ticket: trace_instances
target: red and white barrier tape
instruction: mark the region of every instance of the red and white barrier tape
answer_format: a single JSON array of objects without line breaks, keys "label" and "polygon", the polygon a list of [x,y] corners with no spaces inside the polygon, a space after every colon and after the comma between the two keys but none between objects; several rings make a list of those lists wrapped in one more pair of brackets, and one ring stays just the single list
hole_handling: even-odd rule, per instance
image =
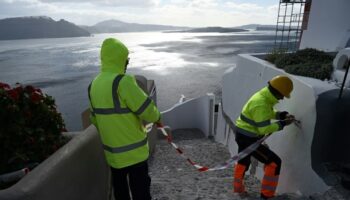
[{"label": "red and white barrier tape", "polygon": [[[183,158],[188,161],[191,165],[201,172],[212,171],[222,170],[227,168],[233,166],[235,162],[245,157],[257,149],[262,142],[267,139],[270,135],[267,135],[260,139],[256,142],[245,149],[225,162],[214,167],[210,168],[209,167],[200,165],[192,161],[189,157],[185,156],[183,150],[179,148],[176,144],[172,142],[172,139],[166,131],[165,128],[169,128],[170,131],[170,127],[166,126],[163,127],[158,127],[158,128],[166,138],[169,144],[171,144],[181,156]],[[153,124],[149,124],[145,127],[148,131],[152,129]]]}]

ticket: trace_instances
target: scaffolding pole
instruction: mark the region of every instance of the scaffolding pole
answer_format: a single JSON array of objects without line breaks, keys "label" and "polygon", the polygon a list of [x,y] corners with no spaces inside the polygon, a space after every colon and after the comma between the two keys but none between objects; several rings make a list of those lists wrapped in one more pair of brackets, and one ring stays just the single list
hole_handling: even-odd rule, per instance
[{"label": "scaffolding pole", "polygon": [[[305,29],[306,24],[308,20],[308,13],[310,9],[311,0],[280,0],[278,11],[275,38],[275,49],[278,49],[292,52],[298,50],[300,43],[303,29]],[[304,7],[309,3],[308,7]]]}]

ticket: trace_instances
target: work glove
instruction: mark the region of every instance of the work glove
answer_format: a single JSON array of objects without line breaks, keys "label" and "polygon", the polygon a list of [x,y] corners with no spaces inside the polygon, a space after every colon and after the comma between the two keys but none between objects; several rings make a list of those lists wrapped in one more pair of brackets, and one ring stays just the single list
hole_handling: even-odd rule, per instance
[{"label": "work glove", "polygon": [[294,116],[292,117],[286,117],[286,119],[285,120],[281,120],[279,121],[283,128],[286,126],[287,126],[293,123],[295,120]]},{"label": "work glove", "polygon": [[[166,137],[168,138],[166,138],[169,143],[172,142],[172,137],[171,130],[167,128],[165,130],[168,136]],[[156,121],[158,122],[155,122],[156,127],[159,128],[164,128],[164,124],[160,121]]]},{"label": "work glove", "polygon": [[285,120],[289,114],[287,111],[283,111],[279,113],[279,119],[281,120]]},{"label": "work glove", "polygon": [[163,123],[161,121],[157,121],[156,123],[155,121],[155,124],[157,128],[161,128],[164,127]]},{"label": "work glove", "polygon": [[287,114],[286,119],[294,119],[295,121],[295,116],[290,114]]},{"label": "work glove", "polygon": [[292,119],[292,117],[288,118],[288,116],[284,121],[286,122],[286,126],[287,126],[294,122],[295,120],[294,116]]}]

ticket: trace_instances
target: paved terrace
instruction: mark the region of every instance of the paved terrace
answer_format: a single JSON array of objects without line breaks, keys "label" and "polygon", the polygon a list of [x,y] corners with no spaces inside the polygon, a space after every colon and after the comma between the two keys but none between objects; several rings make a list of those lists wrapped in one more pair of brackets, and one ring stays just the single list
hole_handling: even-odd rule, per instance
[{"label": "paved terrace", "polygon": [[[260,185],[260,181],[252,176],[246,176],[245,183],[249,196],[245,197],[241,197],[232,193],[232,168],[213,172],[199,172],[180,156],[173,147],[168,144],[166,140],[160,139],[153,156],[150,160],[150,175],[152,179],[151,191],[153,199],[162,200],[234,200],[238,199],[253,200],[259,199]],[[173,132],[173,141],[183,149],[186,155],[199,164],[205,165],[211,167],[223,162],[230,158],[230,154],[225,146],[205,137],[199,130],[193,129],[188,129],[184,130],[177,130]],[[341,187],[339,183],[323,194],[315,194],[309,197],[303,196],[299,196],[295,194],[286,194],[280,195],[273,199],[280,200],[284,199],[297,200],[343,200],[350,199],[350,192]]]}]

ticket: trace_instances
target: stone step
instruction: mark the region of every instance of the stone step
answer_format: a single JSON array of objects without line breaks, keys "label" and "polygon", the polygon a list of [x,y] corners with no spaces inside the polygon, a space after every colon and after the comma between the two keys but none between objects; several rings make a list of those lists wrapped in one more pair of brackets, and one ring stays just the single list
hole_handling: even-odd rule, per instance
[{"label": "stone step", "polygon": [[[178,154],[174,148],[163,138],[158,141],[156,149],[153,155],[150,159],[150,175],[152,179],[151,189],[152,197],[159,200],[239,200],[237,199],[253,200],[260,199],[260,181],[253,176],[246,175],[245,180],[245,185],[248,195],[242,196],[232,193],[232,167],[224,170],[209,172],[199,172]],[[196,129],[186,129],[184,130],[177,130],[173,132],[173,142],[177,144],[184,152],[188,156],[196,163],[207,166],[212,167],[229,159],[230,157],[227,147],[210,139],[206,138],[202,132]],[[332,188],[324,194],[316,194],[309,197],[292,194],[280,194],[272,199],[279,200],[305,200],[309,199],[316,200],[323,200],[350,199],[350,196],[346,196],[344,192],[339,189],[346,190],[340,186]]]}]

